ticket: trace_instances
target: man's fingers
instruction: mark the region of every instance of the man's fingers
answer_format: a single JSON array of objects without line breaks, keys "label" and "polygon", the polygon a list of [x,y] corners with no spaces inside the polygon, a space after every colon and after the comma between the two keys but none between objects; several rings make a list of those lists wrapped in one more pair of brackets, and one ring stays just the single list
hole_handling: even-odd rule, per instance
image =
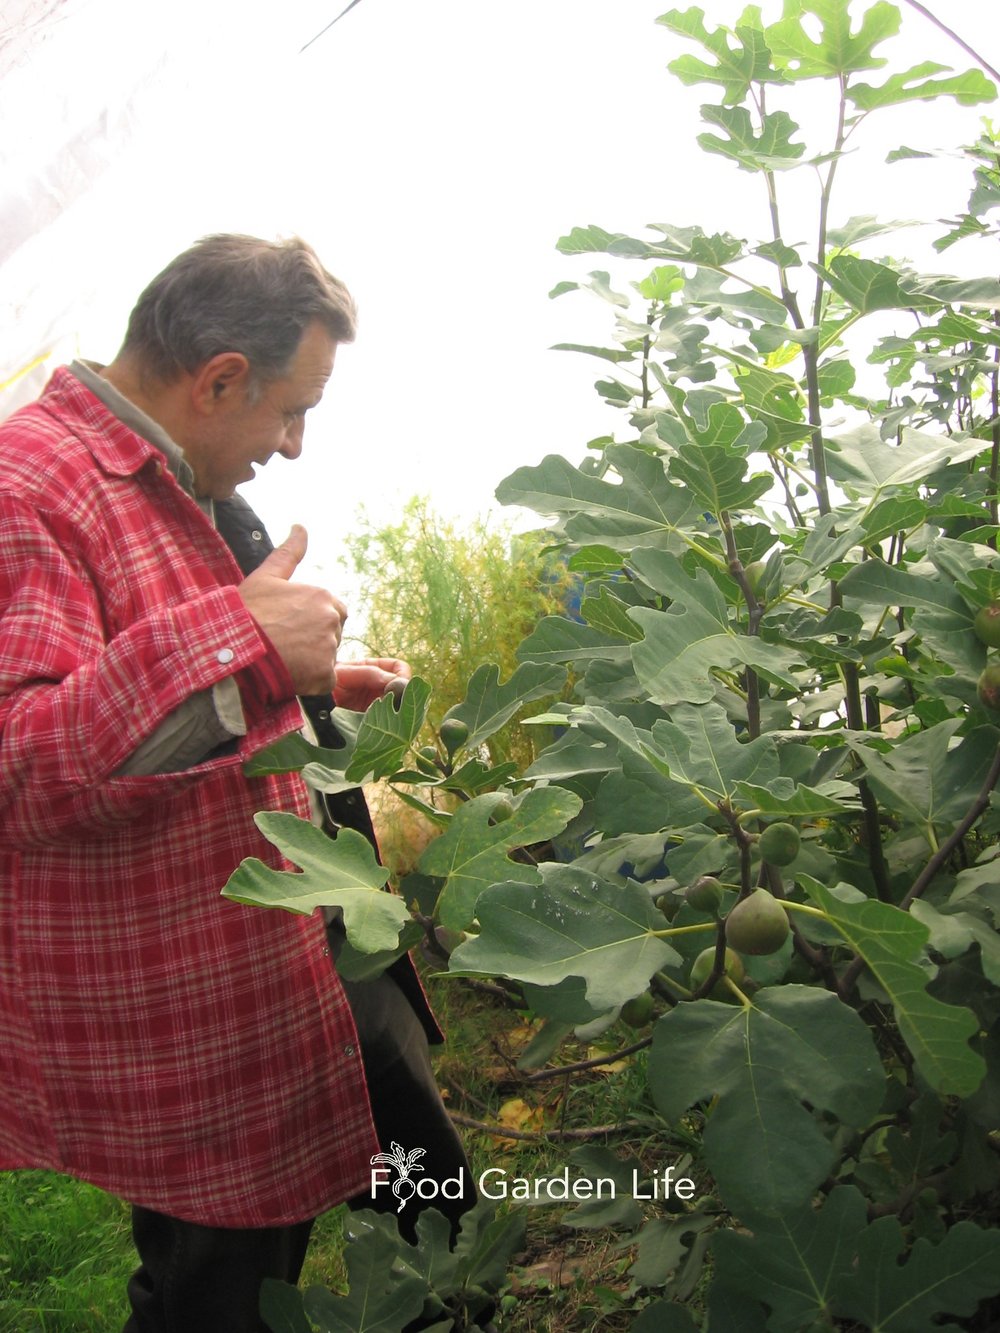
[{"label": "man's fingers", "polygon": [[285,580],[289,580],[306,553],[308,539],[306,529],[298,524],[294,524],[284,542],[270,553],[261,564],[256,572],[263,573]]}]

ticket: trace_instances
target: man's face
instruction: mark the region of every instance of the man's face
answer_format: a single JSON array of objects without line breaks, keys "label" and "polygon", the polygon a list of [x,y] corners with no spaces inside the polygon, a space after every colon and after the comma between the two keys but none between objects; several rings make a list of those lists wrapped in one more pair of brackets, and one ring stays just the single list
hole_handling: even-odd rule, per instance
[{"label": "man's face", "polygon": [[237,486],[254,478],[254,467],[265,465],[275,453],[294,459],[301,453],[306,413],[319,403],[333,368],[337,345],[321,323],[307,325],[287,375],[259,386],[257,395],[251,394],[249,376],[220,386],[217,411],[208,419],[203,436],[185,444],[185,454],[195,473],[195,487],[197,494],[223,500],[231,496]]}]

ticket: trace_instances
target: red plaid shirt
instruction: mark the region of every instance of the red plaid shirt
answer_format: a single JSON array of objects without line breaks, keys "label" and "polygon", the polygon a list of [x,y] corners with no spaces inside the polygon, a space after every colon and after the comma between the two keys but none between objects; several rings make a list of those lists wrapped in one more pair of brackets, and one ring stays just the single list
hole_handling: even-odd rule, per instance
[{"label": "red plaid shirt", "polygon": [[[255,810],[282,809],[308,816],[306,795],[298,778],[247,779],[241,768],[247,755],[301,725],[288,673],[236,592],[241,576],[224,543],[152,446],[123,425],[66,370],[60,370],[39,401],[0,425],[0,1168],[42,1166],[75,1174],[138,1204],[207,1225],[264,1226],[303,1220],[366,1188],[375,1141],[353,1021],[329,958],[322,920],[232,904],[219,895],[228,875],[247,855],[289,869],[252,823]],[[236,673],[249,729],[238,750],[180,773],[138,777],[116,775],[128,756],[186,697]]]}]

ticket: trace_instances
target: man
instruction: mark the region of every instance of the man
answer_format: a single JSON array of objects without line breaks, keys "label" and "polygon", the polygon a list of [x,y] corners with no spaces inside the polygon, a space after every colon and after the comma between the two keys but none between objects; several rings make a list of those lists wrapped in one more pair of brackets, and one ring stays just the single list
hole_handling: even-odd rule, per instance
[{"label": "man", "polygon": [[346,608],[328,591],[290,581],[307,543],[301,527],[244,578],[215,527],[213,509],[276,453],[294,459],[301,451],[305,415],[320,402],[339,345],[355,335],[353,300],[302,241],[275,244],[239,236],[208,237],[168,265],[139,298],[118,356],[104,369],[82,362],[56,372],[40,399],[0,426],[0,1167],[45,1166],[80,1176],[131,1201],[141,1265],[131,1283],[129,1333],[256,1333],[261,1278],[297,1279],[312,1218],[339,1201],[369,1192],[371,1155],[378,1151],[355,1024],[334,968],[324,921],[239,906],[219,897],[228,875],[247,855],[285,864],[252,823],[261,808],[310,815],[307,793],[298,777],[246,778],[243,760],[303,722],[297,696],[336,693],[337,703],[360,710],[408,672],[392,659],[337,664]]}]

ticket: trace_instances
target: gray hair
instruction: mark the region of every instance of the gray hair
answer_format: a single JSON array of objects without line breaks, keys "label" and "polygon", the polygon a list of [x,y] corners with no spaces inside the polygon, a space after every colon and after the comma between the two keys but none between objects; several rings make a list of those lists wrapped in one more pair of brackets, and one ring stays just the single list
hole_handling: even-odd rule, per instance
[{"label": "gray hair", "polygon": [[235,233],[207,236],[173,260],[144,290],[131,313],[121,353],[135,358],[141,370],[164,382],[174,381],[181,372],[190,372],[222,352],[239,352],[247,358],[255,385],[286,375],[307,325],[319,321],[335,342],[352,342],[356,329],[356,307],[345,285],[322,267],[313,249],[298,237],[276,243]]}]

